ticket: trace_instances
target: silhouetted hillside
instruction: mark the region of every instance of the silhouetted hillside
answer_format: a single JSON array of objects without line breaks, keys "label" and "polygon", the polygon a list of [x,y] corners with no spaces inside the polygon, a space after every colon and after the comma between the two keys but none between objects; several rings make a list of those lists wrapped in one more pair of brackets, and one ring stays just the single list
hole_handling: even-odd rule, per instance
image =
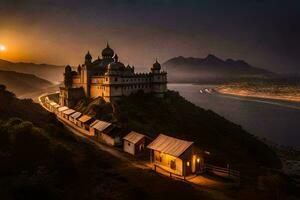
[{"label": "silhouetted hillside", "polygon": [[160,176],[151,170],[138,169],[132,166],[128,163],[120,160],[112,156],[108,153],[100,150],[69,133],[57,119],[53,114],[46,111],[38,104],[34,103],[30,100],[20,100],[15,97],[14,94],[6,90],[4,85],[0,85],[0,188],[0,200],[9,200],[13,199],[20,200],[61,200],[68,199],[79,200],[86,199],[93,200],[104,199],[110,200],[153,199],[163,200],[168,198],[177,199],[212,199],[211,197],[198,191],[191,186],[180,181],[175,181],[167,177]]},{"label": "silhouetted hillside", "polygon": [[189,102],[175,92],[169,90],[163,99],[154,97],[150,94],[136,94],[128,97],[124,97],[121,101],[116,102],[112,104],[106,103],[101,99],[95,100],[86,104],[82,101],[77,107],[80,111],[94,115],[100,119],[112,121],[117,123],[124,128],[131,130],[136,130],[154,137],[160,133],[164,133],[178,137],[194,141],[201,148],[211,152],[210,161],[219,165],[225,166],[228,162],[233,168],[242,170],[244,174],[255,172],[258,173],[258,168],[262,166],[276,168],[281,167],[281,162],[273,151],[266,145],[245,131],[239,126],[227,120],[210,110],[205,110]]},{"label": "silhouetted hillside", "polygon": [[12,71],[16,71],[16,72],[33,74],[37,76],[55,83],[62,82],[63,78],[64,67],[60,66],[45,64],[26,63],[20,62],[16,63],[3,60],[0,59],[0,70]]},{"label": "silhouetted hillside", "polygon": [[4,71],[0,70],[0,84],[3,84],[7,86],[8,90],[12,91],[18,96],[28,93],[34,92],[50,86],[52,85],[52,83],[48,81],[31,74],[17,73],[19,72],[9,71]]},{"label": "silhouetted hillside", "polygon": [[266,70],[254,67],[250,65],[244,61],[240,60],[235,60],[231,59],[223,60],[213,55],[209,55],[205,58],[186,58],[181,56],[173,58],[165,62],[163,66],[168,73],[168,80],[171,82],[220,82],[236,80],[243,78],[251,78],[266,77],[272,75],[272,73]]}]

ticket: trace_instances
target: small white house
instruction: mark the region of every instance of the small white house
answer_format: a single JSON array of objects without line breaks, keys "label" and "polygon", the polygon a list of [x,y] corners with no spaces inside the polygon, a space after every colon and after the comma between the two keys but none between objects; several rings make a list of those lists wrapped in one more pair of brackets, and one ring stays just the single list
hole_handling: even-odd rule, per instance
[{"label": "small white house", "polygon": [[49,104],[49,108],[51,112],[54,112],[55,110],[55,106],[60,106],[58,104],[54,102],[50,102]]},{"label": "small white house", "polygon": [[63,112],[69,109],[68,107],[64,106],[59,108],[58,109],[58,115],[62,117],[63,117]]},{"label": "small white house", "polygon": [[101,133],[102,134],[97,134],[97,140],[104,142],[112,146],[117,146],[122,145],[122,137],[124,134],[124,130],[120,128],[115,125],[111,124],[111,125],[104,129]]},{"label": "small white house", "polygon": [[86,130],[89,130],[90,124],[92,124],[95,120],[90,116],[86,115],[82,115],[78,120],[78,124],[77,125],[82,128]]},{"label": "small white house", "polygon": [[128,153],[134,155],[135,155],[144,150],[145,146],[145,135],[138,133],[134,131],[132,131],[124,137],[123,138],[123,150]]},{"label": "small white house", "polygon": [[103,133],[104,130],[110,126],[111,126],[111,123],[99,120],[94,121],[92,124],[91,124],[89,129],[90,133],[90,135],[95,136],[97,136]]},{"label": "small white house", "polygon": [[53,112],[56,114],[58,114],[58,109],[61,107],[63,107],[58,104],[56,104],[52,107],[53,109],[52,113]]},{"label": "small white house", "polygon": [[82,113],[78,112],[73,113],[70,117],[69,115],[69,120],[72,122],[76,125],[78,125],[78,121],[79,117],[83,116],[82,115]]},{"label": "small white house", "polygon": [[72,109],[68,109],[64,111],[63,112],[63,117],[67,119],[69,119],[69,116],[76,112],[76,111]]},{"label": "small white house", "polygon": [[150,160],[154,165],[172,173],[182,176],[186,176],[197,173],[203,171],[204,163],[204,155],[199,149],[195,147],[192,141],[188,141],[179,139],[169,136],[161,134],[153,141],[147,146],[150,150]]}]

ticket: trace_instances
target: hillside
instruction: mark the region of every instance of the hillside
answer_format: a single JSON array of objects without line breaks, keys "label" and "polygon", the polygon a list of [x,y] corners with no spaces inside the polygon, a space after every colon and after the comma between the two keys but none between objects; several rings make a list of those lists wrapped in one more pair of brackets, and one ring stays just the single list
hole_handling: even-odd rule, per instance
[{"label": "hillside", "polygon": [[19,199],[26,200],[42,199],[46,200],[69,199],[80,200],[84,199],[95,200],[102,199],[117,200],[121,199],[125,200],[138,199],[181,199],[185,198],[192,199],[212,199],[207,193],[197,191],[194,187],[180,181],[176,181],[159,175],[150,170],[137,169],[105,152],[95,148],[81,139],[74,136],[65,129],[61,123],[57,121],[54,115],[46,111],[38,104],[33,103],[31,100],[20,100],[16,98],[13,93],[7,91],[3,85],[0,85],[0,174],[0,199],[3,200]]},{"label": "hillside", "polygon": [[209,55],[205,58],[191,58],[193,57],[186,58],[181,56],[170,59],[163,64],[164,69],[168,72],[168,80],[171,82],[217,82],[215,83],[237,80],[245,78],[250,78],[267,77],[273,74],[266,70],[254,67],[250,65],[244,61],[240,60],[235,60],[231,59],[223,60],[213,55]]},{"label": "hillside", "polygon": [[23,73],[33,74],[37,76],[55,83],[62,82],[63,78],[64,67],[60,66],[45,64],[26,63],[20,62],[16,63],[0,59],[0,70],[10,71],[14,71],[18,72]]},{"label": "hillside", "polygon": [[2,84],[6,85],[8,89],[12,91],[18,96],[28,93],[39,91],[44,88],[48,87],[52,85],[52,83],[48,81],[31,74],[20,73],[12,71],[4,71],[0,70],[0,84]]},{"label": "hillside", "polygon": [[178,137],[194,141],[200,148],[211,152],[210,162],[223,166],[229,164],[232,168],[241,170],[243,174],[259,173],[259,167],[281,168],[281,162],[272,150],[268,146],[261,142],[238,126],[223,118],[212,111],[203,109],[194,105],[186,100],[177,93],[170,90],[163,98],[157,98],[150,95],[142,93],[126,97],[120,101],[113,104],[105,103],[102,99],[97,99],[91,102],[82,102],[75,108],[81,111],[95,116],[100,119],[112,121],[117,123],[125,128],[142,132],[147,134],[152,137],[156,136],[160,133],[164,133]]}]

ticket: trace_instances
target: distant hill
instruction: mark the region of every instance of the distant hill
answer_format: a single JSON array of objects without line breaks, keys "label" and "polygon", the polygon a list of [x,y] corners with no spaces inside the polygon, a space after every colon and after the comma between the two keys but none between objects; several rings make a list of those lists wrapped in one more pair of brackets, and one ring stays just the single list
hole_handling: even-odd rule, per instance
[{"label": "distant hill", "polygon": [[235,60],[231,59],[223,60],[213,55],[209,54],[206,58],[194,58],[190,57],[188,58],[180,56],[171,59],[165,62],[163,66],[168,73],[168,80],[171,82],[223,82],[235,80],[245,78],[260,78],[267,77],[273,74],[272,72],[262,69],[254,67],[242,60]]},{"label": "distant hill", "polygon": [[16,71],[16,72],[33,74],[37,76],[55,83],[61,82],[63,79],[63,75],[64,67],[60,66],[45,64],[26,63],[20,62],[16,63],[0,59],[0,70],[12,71]]},{"label": "distant hill", "polygon": [[24,95],[22,94],[38,91],[44,88],[49,87],[53,84],[52,83],[48,81],[31,74],[17,73],[19,72],[9,71],[4,71],[0,70],[0,84],[2,84],[6,85],[9,90],[14,92],[17,96]]}]

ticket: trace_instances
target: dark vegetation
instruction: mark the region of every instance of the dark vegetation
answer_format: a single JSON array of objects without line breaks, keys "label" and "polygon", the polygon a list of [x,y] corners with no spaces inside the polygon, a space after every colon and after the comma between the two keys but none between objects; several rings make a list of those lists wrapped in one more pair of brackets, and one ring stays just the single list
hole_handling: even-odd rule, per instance
[{"label": "dark vegetation", "polygon": [[3,85],[0,85],[0,196],[0,200],[13,199],[21,200],[48,199],[108,199],[112,200],[116,199],[181,199],[185,198],[192,199],[211,199],[199,191],[198,193],[192,186],[179,181],[174,181],[168,178],[160,176],[149,170],[143,170],[134,168],[130,165],[119,160],[97,149],[71,134],[65,129],[61,123],[57,121],[54,115],[47,112],[39,105],[34,103],[30,100],[20,100],[16,98],[13,93],[7,91]]},{"label": "dark vegetation", "polygon": [[94,115],[99,119],[108,120],[117,123],[122,127],[131,130],[139,131],[153,137],[157,136],[159,132],[194,141],[201,149],[209,151],[211,154],[209,158],[211,162],[225,167],[228,164],[235,169],[241,170],[242,173],[247,174],[258,173],[261,167],[272,168],[281,168],[281,162],[274,152],[265,144],[257,139],[252,135],[243,130],[240,126],[232,123],[210,110],[205,110],[194,105],[186,100],[177,93],[172,91],[168,91],[163,99],[154,97],[150,94],[145,94],[141,93],[122,98],[123,99],[112,104],[106,103],[100,99],[97,99],[92,102],[87,102],[85,107],[83,102],[77,108],[84,112]]},{"label": "dark vegetation", "polygon": [[0,70],[0,84],[3,84],[7,86],[10,91],[12,91],[18,96],[22,95],[26,93],[30,93],[34,92],[39,91],[44,88],[48,87],[52,85],[52,83],[44,79],[43,79],[31,74],[20,73],[12,71],[4,71]]}]

